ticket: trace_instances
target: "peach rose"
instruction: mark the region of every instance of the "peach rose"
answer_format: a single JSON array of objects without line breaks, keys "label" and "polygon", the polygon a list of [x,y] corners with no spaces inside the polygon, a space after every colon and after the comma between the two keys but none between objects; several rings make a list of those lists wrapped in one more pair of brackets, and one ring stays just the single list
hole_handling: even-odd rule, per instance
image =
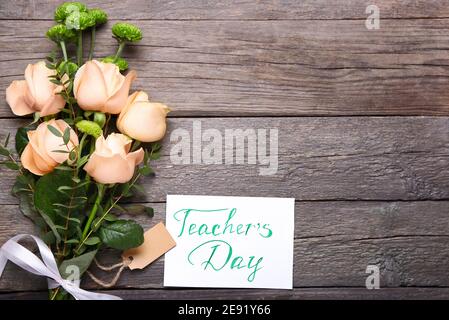
[{"label": "peach rose", "polygon": [[118,114],[125,105],[128,97],[130,87],[132,82],[136,77],[135,71],[130,71],[125,77],[119,72],[119,68],[114,63],[105,63],[94,60],[90,60],[80,67],[75,76],[74,83],[74,95],[80,107],[87,111],[100,111],[104,113]]},{"label": "peach rose", "polygon": [[79,144],[78,138],[75,132],[70,128],[70,139],[66,146],[64,145],[62,137],[58,137],[47,128],[49,124],[63,134],[65,130],[69,125],[63,120],[57,120],[53,119],[49,121],[41,123],[34,131],[27,131],[29,142],[22,153],[21,158],[22,165],[31,172],[41,176],[50,172],[59,164],[63,163],[68,159],[69,153],[58,152],[55,150],[66,151],[70,151]]},{"label": "peach rose", "polygon": [[57,113],[64,107],[65,101],[63,97],[57,93],[61,91],[62,87],[50,82],[49,76],[55,75],[56,71],[47,68],[44,61],[41,61],[35,64],[29,64],[25,71],[25,80],[13,81],[6,91],[6,100],[11,108],[12,112],[16,115],[20,116],[30,114],[35,112],[39,112],[41,116],[45,116]]},{"label": "peach rose", "polygon": [[147,94],[142,91],[138,91],[129,96],[126,105],[121,112],[117,120],[117,128],[123,133],[139,141],[146,142],[153,142],[162,139],[166,131],[166,116],[169,111],[169,108],[163,104],[155,102],[150,102]]},{"label": "peach rose", "polygon": [[114,183],[127,183],[133,176],[136,166],[143,161],[144,156],[144,152],[142,148],[133,152],[129,152],[131,146],[132,140],[124,135],[116,133],[110,133],[106,139],[101,135],[96,141],[94,153],[91,156],[84,168],[85,171],[98,182],[103,184]]}]

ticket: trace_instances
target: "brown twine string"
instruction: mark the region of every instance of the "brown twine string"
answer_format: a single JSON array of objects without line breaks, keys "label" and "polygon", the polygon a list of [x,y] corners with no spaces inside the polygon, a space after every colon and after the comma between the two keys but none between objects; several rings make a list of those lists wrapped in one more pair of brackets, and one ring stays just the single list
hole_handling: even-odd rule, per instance
[{"label": "brown twine string", "polygon": [[101,265],[96,258],[94,258],[94,262],[96,266],[100,269],[104,271],[110,271],[114,269],[122,266],[123,264],[123,262],[118,263],[114,265],[108,267],[106,266]]},{"label": "brown twine string", "polygon": [[114,286],[116,286],[115,285],[119,279],[121,274],[125,268],[126,267],[131,263],[131,259],[125,259],[121,262],[113,265],[111,266],[105,266],[101,265],[94,257],[94,261],[97,267],[102,270],[108,272],[113,270],[117,268],[119,268],[119,269],[114,277],[110,282],[106,282],[99,279],[91,273],[92,272],[86,271],[86,272],[93,281],[97,284],[104,288],[110,288]]}]

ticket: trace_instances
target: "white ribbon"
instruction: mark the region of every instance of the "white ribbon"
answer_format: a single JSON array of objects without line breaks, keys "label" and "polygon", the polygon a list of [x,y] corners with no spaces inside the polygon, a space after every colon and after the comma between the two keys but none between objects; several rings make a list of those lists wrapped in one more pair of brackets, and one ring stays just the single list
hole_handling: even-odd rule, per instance
[{"label": "white ribbon", "polygon": [[[82,289],[72,282],[61,277],[56,262],[52,253],[48,246],[40,239],[32,235],[26,234],[20,234],[8,240],[0,249],[0,279],[8,260],[9,260],[23,269],[29,272],[38,275],[48,277],[48,287],[51,289],[61,286],[77,300],[121,300],[121,298],[113,295],[90,292]],[[32,238],[37,244],[42,260],[26,248],[17,242],[27,237]]]}]

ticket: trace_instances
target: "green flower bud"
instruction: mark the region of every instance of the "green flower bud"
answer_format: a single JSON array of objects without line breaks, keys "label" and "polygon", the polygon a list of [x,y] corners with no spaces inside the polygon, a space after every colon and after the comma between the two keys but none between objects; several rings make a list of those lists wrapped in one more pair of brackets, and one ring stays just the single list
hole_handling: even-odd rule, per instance
[{"label": "green flower bud", "polygon": [[115,58],[115,56],[111,55],[113,56],[109,56],[102,59],[102,62],[107,63],[114,63],[118,66],[120,71],[124,71],[128,69],[128,63],[125,59],[120,57],[114,62]]},{"label": "green flower bud", "polygon": [[100,9],[90,9],[88,12],[92,17],[95,21],[95,25],[98,26],[103,24],[107,22],[108,18],[107,14],[102,10]]},{"label": "green flower bud", "polygon": [[92,15],[91,15],[86,12],[73,12],[73,13],[69,15],[66,19],[66,25],[68,29],[83,30],[87,29],[91,27],[95,26],[95,21]]},{"label": "green flower bud", "polygon": [[86,12],[87,8],[85,4],[78,2],[66,2],[56,8],[54,15],[54,19],[58,22],[63,23],[65,20],[71,13],[76,12]]},{"label": "green flower bud", "polygon": [[102,128],[104,127],[106,120],[106,115],[103,113],[99,112],[95,112],[94,115],[94,122],[96,123]]},{"label": "green flower bud", "polygon": [[74,31],[72,30],[67,29],[67,27],[63,24],[58,24],[53,26],[47,31],[46,36],[53,41],[59,44],[62,40],[63,41],[69,42],[75,39],[76,35]]},{"label": "green flower bud", "polygon": [[112,31],[113,35],[117,40],[121,41],[136,42],[141,40],[142,38],[142,33],[140,29],[136,26],[132,24],[119,22],[120,23],[116,23],[112,28]]},{"label": "green flower bud", "polygon": [[72,62],[68,61],[67,62],[63,61],[63,63],[62,61],[58,67],[58,70],[60,74],[63,74],[67,72],[71,75],[75,74],[75,73],[78,69],[78,65]]},{"label": "green flower bud", "polygon": [[76,127],[82,132],[92,136],[96,138],[100,137],[102,134],[102,130],[100,126],[95,122],[87,120],[82,120],[76,123]]}]

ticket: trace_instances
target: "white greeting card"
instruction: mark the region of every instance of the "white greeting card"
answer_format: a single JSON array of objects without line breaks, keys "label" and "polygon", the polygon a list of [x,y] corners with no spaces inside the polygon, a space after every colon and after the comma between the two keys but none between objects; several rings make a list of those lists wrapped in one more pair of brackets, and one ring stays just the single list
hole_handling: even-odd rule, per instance
[{"label": "white greeting card", "polygon": [[294,225],[294,199],[287,198],[238,197],[210,196],[167,195],[166,227],[178,245],[165,255],[164,285],[180,287],[216,287],[239,288],[267,288],[292,289]]}]

